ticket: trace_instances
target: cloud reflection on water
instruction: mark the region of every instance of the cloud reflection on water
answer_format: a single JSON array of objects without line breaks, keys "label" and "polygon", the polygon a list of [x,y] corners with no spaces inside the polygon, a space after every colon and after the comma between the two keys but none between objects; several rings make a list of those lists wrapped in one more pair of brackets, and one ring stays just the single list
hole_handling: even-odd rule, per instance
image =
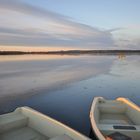
[{"label": "cloud reflection on water", "polygon": [[[44,89],[49,92],[50,91],[63,88],[66,86],[71,84],[71,83],[80,81],[103,73],[107,73],[109,71],[112,64],[112,59],[109,58],[111,57],[99,56],[59,56],[55,57],[51,56],[39,56],[41,57],[35,56],[10,56],[8,59],[7,58],[3,59],[3,62],[1,58],[0,67],[0,97],[6,98],[8,96],[12,97],[24,95],[37,94],[38,91]],[[8,60],[10,57],[12,58],[9,62]]]}]

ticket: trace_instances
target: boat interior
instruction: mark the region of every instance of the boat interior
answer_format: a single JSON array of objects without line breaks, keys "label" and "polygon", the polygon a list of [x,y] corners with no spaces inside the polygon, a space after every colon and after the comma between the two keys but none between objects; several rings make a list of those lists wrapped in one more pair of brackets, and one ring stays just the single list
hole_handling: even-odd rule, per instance
[{"label": "boat interior", "polygon": [[96,113],[94,113],[96,122],[98,128],[104,136],[105,137],[106,137],[111,134],[119,132],[120,133],[125,136],[130,138],[133,140],[139,140],[140,138],[140,110],[137,109],[132,107],[133,106],[135,107],[135,105],[131,102],[133,105],[127,104],[124,102],[117,100],[108,100],[102,99],[98,101],[98,104],[95,109]]},{"label": "boat interior", "polygon": [[[77,137],[73,134],[69,134],[73,132],[68,132],[64,125],[61,126],[61,123],[53,121],[51,118],[47,118],[48,119],[46,122],[46,119],[45,115],[39,114],[38,113],[33,111],[26,108],[21,108],[23,109],[18,109],[15,111],[14,112],[2,115],[0,115],[0,140],[75,140],[70,136]],[[36,115],[37,114],[39,115]]]}]

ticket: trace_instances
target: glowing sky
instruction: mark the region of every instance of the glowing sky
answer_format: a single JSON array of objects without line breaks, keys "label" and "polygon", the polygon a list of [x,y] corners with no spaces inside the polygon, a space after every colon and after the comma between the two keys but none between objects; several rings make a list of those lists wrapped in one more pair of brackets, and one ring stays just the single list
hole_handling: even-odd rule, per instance
[{"label": "glowing sky", "polygon": [[45,47],[48,49],[57,49],[61,48],[66,49],[123,49],[140,49],[140,0],[0,0],[0,48],[21,48],[25,47],[26,49],[33,48],[41,48]]}]

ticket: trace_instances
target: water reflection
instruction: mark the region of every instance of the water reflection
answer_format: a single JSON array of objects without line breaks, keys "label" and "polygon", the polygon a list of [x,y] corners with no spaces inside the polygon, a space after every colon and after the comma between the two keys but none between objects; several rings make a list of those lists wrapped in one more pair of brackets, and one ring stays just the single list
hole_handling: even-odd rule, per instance
[{"label": "water reflection", "polygon": [[39,61],[35,60],[21,61],[8,61],[0,63],[0,95],[1,99],[0,108],[0,113],[8,112],[12,110],[18,106],[22,106],[26,105],[38,110],[60,121],[85,134],[89,135],[90,130],[89,113],[90,107],[93,97],[98,96],[102,96],[107,98],[114,99],[119,96],[123,96],[129,98],[140,106],[139,100],[140,96],[139,94],[140,88],[139,84],[140,84],[140,56],[126,56],[125,59],[118,59],[118,56],[69,56],[69,57],[62,59],[62,57],[59,59],[46,59]]},{"label": "water reflection", "polygon": [[[112,60],[108,58],[105,59],[103,56],[99,57],[94,57],[80,56],[75,58],[74,56],[64,57],[62,60],[62,56],[57,56],[57,59],[50,59],[53,57],[51,56],[47,59],[46,55],[44,59],[45,60],[35,60],[34,57],[36,56],[28,56],[28,61],[6,61],[6,63],[4,58],[4,61],[0,63],[0,91],[1,89],[0,97],[3,98],[7,97],[6,98],[10,96],[11,98],[19,95],[19,96],[27,94],[34,94],[39,91],[43,89],[47,90],[47,92],[54,90],[56,90],[60,87],[61,88],[66,86],[74,82],[90,78],[91,77],[99,74],[108,72],[112,64]],[[18,82],[18,87],[17,85]]]},{"label": "water reflection", "polygon": [[120,60],[124,60],[126,57],[126,55],[122,53],[121,52],[118,56],[119,61]]},{"label": "water reflection", "polygon": [[[13,61],[34,61],[38,60],[36,61],[44,60],[42,61],[47,60],[53,60],[56,59],[54,60],[59,59],[65,59],[69,58],[69,56],[69,55],[7,55],[9,56],[5,55],[0,55],[0,62]],[[70,59],[77,57],[73,55],[71,56],[70,57],[72,58]]]}]

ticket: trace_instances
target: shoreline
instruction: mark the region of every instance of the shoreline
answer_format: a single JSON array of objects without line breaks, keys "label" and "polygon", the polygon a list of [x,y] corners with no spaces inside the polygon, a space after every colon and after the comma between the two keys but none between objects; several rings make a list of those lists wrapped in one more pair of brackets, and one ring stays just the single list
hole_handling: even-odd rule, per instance
[{"label": "shoreline", "polygon": [[0,51],[0,55],[26,55],[24,54],[29,55],[27,54],[38,55],[36,54],[41,55],[76,55],[89,54],[93,55],[100,54],[113,55],[117,54],[115,55],[122,55],[129,54],[127,55],[131,54],[129,55],[134,54],[140,54],[140,50],[71,50],[65,51],[61,50],[63,51],[40,51],[36,52],[32,51],[33,52],[19,51]]}]

